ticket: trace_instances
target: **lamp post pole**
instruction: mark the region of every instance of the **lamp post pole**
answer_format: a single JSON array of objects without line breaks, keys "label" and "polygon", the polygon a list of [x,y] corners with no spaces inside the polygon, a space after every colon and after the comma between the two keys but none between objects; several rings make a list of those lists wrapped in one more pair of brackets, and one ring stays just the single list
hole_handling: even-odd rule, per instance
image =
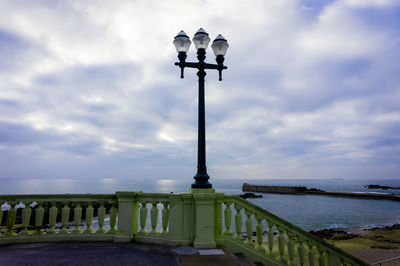
[{"label": "lamp post pole", "polygon": [[196,181],[192,186],[192,188],[196,188],[199,184],[203,187],[211,188],[212,186],[208,181],[209,177],[207,173],[206,162],[206,144],[205,121],[205,78],[206,74],[205,69],[200,66],[204,63],[205,57],[205,49],[199,49],[198,52],[199,66],[199,70],[197,73],[199,79],[198,81],[199,93],[198,100],[199,98],[198,107],[198,159],[197,172],[194,178]]},{"label": "lamp post pole", "polygon": [[207,33],[201,28],[196,32],[193,41],[197,50],[197,54],[198,62],[186,62],[187,52],[191,43],[189,38],[183,30],[175,37],[174,44],[178,53],[178,57],[180,61],[174,64],[181,68],[181,78],[183,78],[184,68],[186,67],[198,69],[197,75],[198,75],[199,98],[198,109],[198,147],[197,172],[194,177],[195,181],[191,186],[193,188],[212,188],[212,184],[208,181],[210,177],[207,173],[206,162],[206,145],[205,122],[205,78],[206,74],[205,69],[215,69],[219,71],[219,80],[222,81],[222,70],[228,68],[223,65],[225,52],[229,46],[226,40],[220,35],[213,41],[212,48],[216,57],[217,64],[211,64],[205,63],[206,53],[206,49],[210,40]]}]

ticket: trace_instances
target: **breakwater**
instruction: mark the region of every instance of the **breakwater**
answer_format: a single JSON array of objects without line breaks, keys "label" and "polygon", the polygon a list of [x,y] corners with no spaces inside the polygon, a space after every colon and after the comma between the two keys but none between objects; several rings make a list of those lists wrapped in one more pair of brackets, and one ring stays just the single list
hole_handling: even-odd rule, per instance
[{"label": "breakwater", "polygon": [[242,191],[247,191],[265,193],[270,193],[287,194],[291,194],[302,193],[308,190],[305,186],[272,186],[256,185],[245,183],[244,183],[242,187]]},{"label": "breakwater", "polygon": [[246,191],[262,193],[270,193],[287,194],[310,195],[334,196],[337,197],[360,198],[365,199],[376,199],[385,200],[400,201],[400,195],[398,194],[369,193],[357,192],[328,192],[321,190],[313,188],[309,189],[304,186],[278,186],[256,185],[252,184],[244,183],[242,187],[242,191]]}]

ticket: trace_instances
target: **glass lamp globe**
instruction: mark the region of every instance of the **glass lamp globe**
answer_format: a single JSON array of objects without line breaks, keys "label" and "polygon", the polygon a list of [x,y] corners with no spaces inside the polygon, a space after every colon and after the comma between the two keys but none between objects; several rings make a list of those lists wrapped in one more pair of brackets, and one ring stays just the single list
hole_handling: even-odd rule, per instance
[{"label": "glass lamp globe", "polygon": [[220,55],[225,56],[226,53],[229,46],[229,45],[226,39],[220,34],[219,34],[213,42],[211,46],[215,55],[216,56]]},{"label": "glass lamp globe", "polygon": [[186,33],[182,30],[174,38],[174,39],[173,43],[176,49],[177,53],[181,52],[185,52],[186,53],[188,51],[191,44],[190,38],[188,37]]},{"label": "glass lamp globe", "polygon": [[193,40],[195,47],[197,50],[200,49],[207,49],[208,45],[210,41],[210,39],[208,35],[203,28],[200,28],[195,34],[192,40]]}]

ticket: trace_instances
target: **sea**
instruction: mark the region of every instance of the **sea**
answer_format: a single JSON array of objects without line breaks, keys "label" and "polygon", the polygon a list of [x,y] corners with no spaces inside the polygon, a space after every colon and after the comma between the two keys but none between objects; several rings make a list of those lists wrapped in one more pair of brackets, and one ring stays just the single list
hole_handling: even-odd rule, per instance
[{"label": "sea", "polygon": [[[262,198],[247,199],[255,204],[284,219],[308,231],[330,228],[369,228],[387,226],[400,223],[400,202],[384,200],[344,198],[315,195],[300,195],[257,193],[262,195]],[[113,178],[89,179],[75,179],[71,178],[57,179],[4,179],[0,180],[0,195],[21,194],[94,193],[114,193],[118,191],[133,191],[174,193],[187,192],[193,182],[192,177],[186,180],[178,179],[123,179]],[[244,194],[241,189],[244,183],[260,185],[301,186],[320,189],[331,192],[351,192],[390,193],[399,194],[400,190],[367,189],[365,185],[376,184],[394,187],[400,187],[400,180],[324,179],[223,179],[211,178],[210,181],[217,192],[236,195]]]}]

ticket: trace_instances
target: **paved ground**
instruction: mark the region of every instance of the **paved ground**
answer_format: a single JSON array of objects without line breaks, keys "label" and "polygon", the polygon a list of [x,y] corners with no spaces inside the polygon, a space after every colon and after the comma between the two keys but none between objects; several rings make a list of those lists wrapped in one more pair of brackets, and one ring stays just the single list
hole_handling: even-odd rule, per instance
[{"label": "paved ground", "polygon": [[176,249],[168,246],[151,244],[145,244],[132,242],[128,243],[98,242],[61,242],[57,243],[36,243],[5,245],[0,245],[0,266],[13,266],[38,265],[42,266],[55,265],[82,265],[86,266],[95,265],[156,265],[170,266],[180,265],[184,266],[188,265],[193,266],[230,265],[234,266],[247,265],[255,265],[242,257],[228,253],[216,255],[202,255],[195,249],[191,247],[183,247]]},{"label": "paved ground", "polygon": [[[0,245],[0,266],[15,266],[38,265],[42,266],[55,265],[80,265],[84,266],[97,265],[158,265],[173,266],[177,265],[188,266],[215,266],[219,265],[240,266],[250,266],[255,264],[247,260],[245,257],[220,250],[210,250],[208,254],[214,253],[218,255],[207,255],[207,252],[201,252],[191,247],[183,247],[175,248],[163,245],[147,244],[133,242],[127,243],[99,242],[57,242],[55,243],[36,243],[5,245]],[[400,257],[400,250],[375,250],[353,251],[352,254],[364,260],[369,263],[373,263],[396,257]],[[400,259],[383,265],[387,266],[400,265]]]},{"label": "paved ground", "polygon": [[[352,251],[348,252],[368,263],[373,264],[383,261],[388,260],[395,258],[400,258],[400,249],[393,249],[389,250],[381,249],[372,249],[368,250]],[[382,266],[399,266],[400,264],[400,259],[395,260],[389,262],[383,263],[382,262]]]},{"label": "paved ground", "polygon": [[61,242],[57,243],[49,243],[17,244],[0,246],[0,266],[25,265],[39,265],[43,266],[48,265],[119,265],[172,265],[170,266],[180,265],[177,255],[173,254],[168,247],[156,245],[147,245],[135,243],[90,242]]}]

